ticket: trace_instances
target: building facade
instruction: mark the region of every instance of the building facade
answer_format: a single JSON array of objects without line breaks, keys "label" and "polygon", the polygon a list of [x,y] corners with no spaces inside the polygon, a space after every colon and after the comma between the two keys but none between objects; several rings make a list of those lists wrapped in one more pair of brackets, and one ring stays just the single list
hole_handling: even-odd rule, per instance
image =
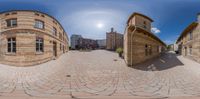
[{"label": "building facade", "polygon": [[78,45],[78,40],[83,37],[80,35],[73,34],[73,36],[72,34],[70,38],[71,44],[71,49],[77,49]]},{"label": "building facade", "polygon": [[139,63],[143,62],[149,59],[153,58],[157,56],[161,53],[166,49],[166,45],[156,36],[152,33],[151,32],[151,24],[153,21],[153,20],[146,16],[142,14],[138,13],[133,13],[129,18],[127,22],[127,25],[125,30],[124,39],[124,58],[127,65],[132,66]]},{"label": "building facade", "polygon": [[106,47],[106,39],[100,39],[102,40],[97,40],[98,48],[101,49],[105,49]]},{"label": "building facade", "polygon": [[1,32],[0,37],[0,63],[11,65],[20,66],[27,66],[34,65],[46,62],[50,60],[58,58],[60,55],[68,51],[68,39],[67,35],[65,31],[61,25],[56,19],[49,15],[41,12],[28,10],[18,10],[14,11],[9,11],[0,13],[0,28]]},{"label": "building facade", "polygon": [[86,38],[82,38],[78,39],[78,49],[88,49],[93,50],[97,48],[98,47],[97,40],[90,39]]},{"label": "building facade", "polygon": [[109,50],[113,50],[114,51],[118,48],[123,48],[123,34],[118,33],[115,31],[114,33],[114,28],[111,28],[111,32],[107,32],[106,35],[106,49]]},{"label": "building facade", "polygon": [[199,26],[200,22],[200,14],[198,14],[197,22],[195,22],[191,23],[188,27],[186,27],[177,40],[176,44],[178,45],[178,50],[179,54],[183,55],[185,57],[189,58],[198,62],[200,62],[200,24]]}]

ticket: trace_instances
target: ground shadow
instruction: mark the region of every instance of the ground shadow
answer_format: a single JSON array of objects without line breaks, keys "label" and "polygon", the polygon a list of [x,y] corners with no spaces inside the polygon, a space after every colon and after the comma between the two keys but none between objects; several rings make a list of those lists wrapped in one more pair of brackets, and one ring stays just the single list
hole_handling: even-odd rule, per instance
[{"label": "ground shadow", "polygon": [[148,60],[140,64],[139,64],[132,66],[132,68],[141,70],[146,71],[159,71],[169,69],[177,66],[181,66],[185,65],[177,58],[178,55],[174,53],[168,52],[163,54],[162,53],[159,57],[149,60]]}]

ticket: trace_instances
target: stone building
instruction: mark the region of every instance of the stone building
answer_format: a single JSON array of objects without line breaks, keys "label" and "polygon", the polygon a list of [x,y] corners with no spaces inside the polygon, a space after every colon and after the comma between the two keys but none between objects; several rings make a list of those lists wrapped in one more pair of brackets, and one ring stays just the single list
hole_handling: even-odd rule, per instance
[{"label": "stone building", "polygon": [[0,13],[0,28],[1,32],[0,37],[0,63],[11,65],[20,66],[25,66],[34,65],[49,61],[50,60],[58,58],[60,55],[68,51],[68,38],[66,33],[64,29],[61,25],[56,19],[49,15],[41,12],[29,10],[18,10],[14,11],[8,11]]},{"label": "stone building", "polygon": [[178,50],[179,54],[180,54],[186,57],[194,60],[198,62],[200,62],[200,24],[199,26],[200,22],[200,12],[198,15],[197,22],[194,22],[190,24],[190,25],[185,28],[177,40],[176,44],[178,45]]},{"label": "stone building", "polygon": [[157,56],[166,49],[166,45],[156,36],[152,33],[151,32],[151,24],[153,21],[152,19],[142,14],[138,13],[133,13],[129,18],[127,22],[127,25],[125,30],[124,39],[124,58],[127,65],[131,66],[142,62],[149,59],[153,58]]},{"label": "stone building", "polygon": [[106,35],[106,49],[109,50],[113,50],[114,51],[118,48],[123,48],[123,34],[118,33],[115,31],[114,33],[114,28],[111,28],[111,32],[107,32]]}]

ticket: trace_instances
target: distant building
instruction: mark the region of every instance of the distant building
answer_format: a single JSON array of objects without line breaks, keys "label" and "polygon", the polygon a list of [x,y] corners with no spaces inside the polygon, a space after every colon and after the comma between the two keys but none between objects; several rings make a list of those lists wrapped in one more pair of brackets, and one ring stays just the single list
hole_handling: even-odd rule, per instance
[{"label": "distant building", "polygon": [[183,56],[194,60],[198,62],[200,62],[200,31],[199,33],[200,29],[200,14],[199,12],[197,20],[199,21],[191,23],[188,27],[186,27],[177,40],[176,44],[178,45],[178,50],[179,54],[183,55]]},{"label": "distant building", "polygon": [[177,51],[178,49],[177,44],[171,44],[169,45],[168,46],[168,50],[171,51]]},{"label": "distant building", "polygon": [[103,49],[107,48],[106,47],[106,39],[101,39],[103,40],[97,40],[98,48]]},{"label": "distant building", "polygon": [[168,50],[170,51],[174,51],[174,44],[170,44],[169,46],[168,44]]},{"label": "distant building", "polygon": [[71,39],[71,49],[76,49],[77,45],[78,45],[78,40],[83,37],[80,35],[73,34],[70,39]]},{"label": "distant building", "polygon": [[83,38],[79,38],[78,41],[77,48],[80,49],[92,49],[92,50],[97,48],[98,46],[97,41],[92,39]]},{"label": "distant building", "polygon": [[111,50],[116,50],[118,48],[123,48],[123,34],[118,33],[115,31],[114,33],[114,28],[111,28],[111,32],[107,32],[106,35],[106,49]]},{"label": "distant building", "polygon": [[124,58],[127,65],[132,66],[136,64],[140,63],[149,59],[159,56],[159,54],[165,51],[166,47],[165,43],[164,43],[156,36],[152,33],[151,32],[151,24],[153,21],[152,19],[142,14],[138,13],[133,13],[129,18],[127,22],[127,25],[125,30],[124,39]]}]

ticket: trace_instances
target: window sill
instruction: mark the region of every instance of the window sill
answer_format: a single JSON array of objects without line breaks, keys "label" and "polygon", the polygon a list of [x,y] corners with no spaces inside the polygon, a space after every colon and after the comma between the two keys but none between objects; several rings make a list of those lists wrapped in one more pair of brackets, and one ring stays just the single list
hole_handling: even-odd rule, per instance
[{"label": "window sill", "polygon": [[4,29],[15,28],[18,26],[9,26],[8,28],[8,26]]},{"label": "window sill", "polygon": [[16,56],[16,53],[8,52],[5,54],[11,56]]},{"label": "window sill", "polygon": [[43,55],[45,53],[41,52],[36,52],[36,55]]},{"label": "window sill", "polygon": [[43,28],[33,27],[36,29],[45,30],[45,28]]}]

